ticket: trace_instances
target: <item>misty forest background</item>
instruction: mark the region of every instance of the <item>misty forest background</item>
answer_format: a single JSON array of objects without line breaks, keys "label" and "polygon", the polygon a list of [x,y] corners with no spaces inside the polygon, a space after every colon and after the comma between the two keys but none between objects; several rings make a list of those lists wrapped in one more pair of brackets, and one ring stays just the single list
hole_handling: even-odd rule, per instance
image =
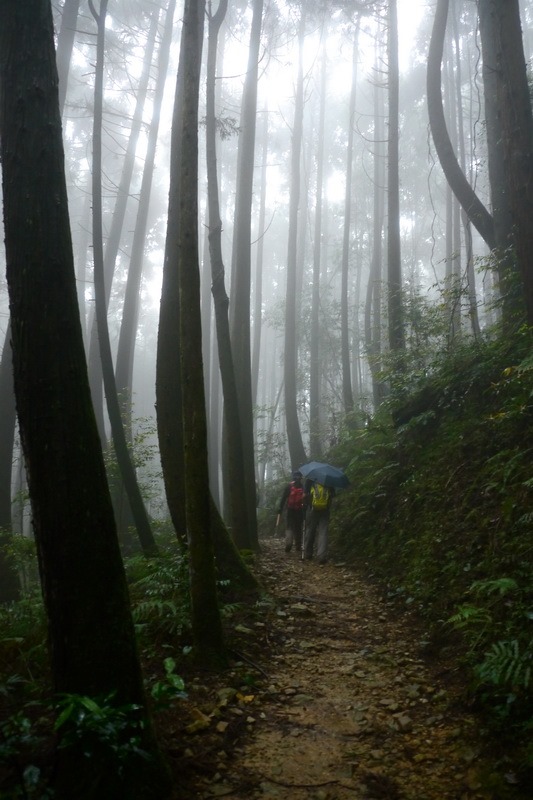
[{"label": "misty forest background", "polygon": [[[273,529],[277,499],[291,470],[314,458],[346,468],[352,487],[337,498],[331,534],[335,553],[362,561],[392,596],[426,616],[438,653],[450,647],[468,668],[480,703],[521,736],[530,724],[531,618],[531,326],[533,322],[533,132],[528,67],[533,50],[533,4],[529,1],[269,0],[204,2],[33,0],[25,10],[8,0],[0,12],[0,104],[5,249],[1,250],[0,325],[4,339],[0,372],[0,529],[0,595],[9,642],[38,634],[46,663],[39,595],[45,598],[52,690],[70,698],[115,697],[143,719],[141,741],[154,758],[112,777],[136,796],[164,796],[167,776],[155,744],[137,656],[139,627],[177,638],[189,629],[199,662],[218,668],[228,663],[220,614],[221,592],[259,591],[247,559]],[[66,797],[84,773],[70,728],[55,787]],[[20,652],[4,642],[6,665],[27,677]],[[182,691],[170,666],[164,685]],[[75,703],[60,723],[68,730]],[[527,747],[521,763],[533,764]]]}]

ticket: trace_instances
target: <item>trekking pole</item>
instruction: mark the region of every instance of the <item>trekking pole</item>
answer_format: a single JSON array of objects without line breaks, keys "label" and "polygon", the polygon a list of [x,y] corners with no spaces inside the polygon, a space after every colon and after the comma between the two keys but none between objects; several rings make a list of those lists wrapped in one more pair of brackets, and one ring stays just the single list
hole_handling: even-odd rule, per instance
[{"label": "trekking pole", "polygon": [[278,531],[280,519],[280,514],[277,515],[275,530],[275,538],[278,538],[278,535],[279,531]]}]

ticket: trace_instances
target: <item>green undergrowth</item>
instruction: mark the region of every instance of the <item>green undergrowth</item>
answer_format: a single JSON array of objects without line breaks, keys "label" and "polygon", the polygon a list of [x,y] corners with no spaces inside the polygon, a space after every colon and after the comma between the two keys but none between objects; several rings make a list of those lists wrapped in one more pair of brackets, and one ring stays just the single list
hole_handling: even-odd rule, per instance
[{"label": "green undergrowth", "polygon": [[[344,559],[362,559],[368,572],[383,584],[386,594],[425,618],[440,654],[461,659],[473,698],[486,710],[490,724],[522,736],[529,729],[533,708],[533,482],[533,360],[530,331],[524,329],[512,343],[501,340],[464,346],[445,358],[428,376],[412,381],[413,390],[394,399],[363,429],[352,431],[328,458],[347,465],[352,488],[337,499],[331,530],[334,549]],[[533,766],[533,752],[522,755]]]}]

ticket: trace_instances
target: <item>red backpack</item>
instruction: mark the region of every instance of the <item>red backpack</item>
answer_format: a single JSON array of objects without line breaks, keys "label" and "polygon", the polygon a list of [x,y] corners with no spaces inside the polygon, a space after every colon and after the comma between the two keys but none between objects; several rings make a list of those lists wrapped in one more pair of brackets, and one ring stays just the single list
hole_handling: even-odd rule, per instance
[{"label": "red backpack", "polygon": [[288,509],[295,510],[302,510],[303,506],[304,496],[304,491],[302,486],[296,486],[294,481],[290,485],[290,490],[287,502]]}]

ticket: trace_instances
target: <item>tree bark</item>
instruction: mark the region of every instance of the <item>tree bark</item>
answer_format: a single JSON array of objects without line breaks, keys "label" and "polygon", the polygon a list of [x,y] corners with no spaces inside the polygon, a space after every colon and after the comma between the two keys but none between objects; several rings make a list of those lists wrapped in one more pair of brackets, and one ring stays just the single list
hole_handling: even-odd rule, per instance
[{"label": "tree bark", "polygon": [[238,150],[237,180],[232,255],[230,311],[230,325],[239,401],[239,416],[242,432],[246,477],[246,482],[243,488],[243,502],[247,503],[249,527],[248,537],[251,549],[258,549],[256,509],[257,503],[255,474],[254,433],[251,379],[250,304],[251,284],[251,228],[257,100],[258,63],[263,7],[263,0],[253,0],[253,11],[249,50],[248,63],[243,92]]},{"label": "tree bark", "polygon": [[180,351],[180,310],[178,262],[181,196],[180,198],[179,168],[182,158],[183,72],[178,72],[174,101],[171,137],[169,204],[168,209],[156,359],[156,414],[159,446],[166,497],[172,522],[179,541],[184,544],[186,540],[186,518],[184,493],[182,489],[184,474],[183,405],[179,355]]},{"label": "tree bark", "polygon": [[374,411],[380,406],[385,394],[383,383],[378,377],[381,371],[382,337],[382,308],[383,236],[385,199],[384,138],[383,124],[384,112],[382,94],[382,88],[376,79],[380,69],[381,57],[379,38],[376,36],[375,55],[374,115],[373,172],[373,222],[372,253],[365,305],[365,344],[372,380],[372,391]]},{"label": "tree bark", "polygon": [[181,124],[181,158],[177,171],[180,188],[178,268],[180,307],[180,353],[183,406],[183,430],[185,477],[185,505],[189,554],[192,625],[197,657],[204,667],[226,667],[227,661],[217,595],[213,542],[211,532],[212,503],[206,502],[209,484],[207,452],[207,427],[203,376],[199,258],[198,251],[198,112],[202,41],[205,7],[205,0],[186,0],[184,11],[178,72],[182,75],[183,99],[183,112],[178,119]]},{"label": "tree bark", "polygon": [[397,0],[390,0],[389,5],[388,30],[388,95],[389,99],[388,120],[389,124],[388,143],[388,245],[387,250],[388,272],[388,317],[389,345],[392,352],[401,353],[405,347],[402,299],[399,187],[399,82]]},{"label": "tree bark", "polygon": [[300,201],[300,165],[302,141],[304,98],[303,75],[303,48],[305,36],[305,9],[302,4],[298,38],[299,45],[298,56],[298,68],[291,150],[291,179],[290,188],[288,245],[286,271],[287,276],[286,291],[284,370],[284,388],[286,424],[289,453],[293,470],[307,461],[298,418],[297,401],[297,363],[296,318],[298,218]]},{"label": "tree bark", "polygon": [[[487,138],[489,146],[489,172],[495,220],[495,244],[502,259],[500,270],[500,290],[504,299],[504,325],[510,327],[519,323],[525,314],[528,324],[533,324],[533,227],[531,223],[533,196],[533,126],[527,73],[524,53],[518,0],[510,0],[504,3],[493,0],[481,0],[478,4],[483,53],[483,77],[487,81],[485,105],[487,120]],[[510,247],[515,249],[522,286],[517,290],[509,251]]]},{"label": "tree bark", "polygon": [[[321,406],[320,385],[321,371],[320,348],[320,311],[322,228],[323,185],[325,128],[325,119],[327,84],[327,55],[325,45],[322,49],[319,120],[316,163],[317,167],[314,232],[313,255],[313,273],[311,319],[310,342],[310,395],[309,399],[310,429],[310,457],[319,460],[322,453],[320,410]],[[327,29],[325,25],[323,34],[324,40]]]},{"label": "tree bark", "polygon": [[359,24],[357,24],[352,49],[351,87],[348,111],[348,140],[346,154],[346,179],[344,209],[344,219],[341,275],[341,346],[342,380],[344,410],[346,415],[350,415],[354,409],[354,403],[351,373],[350,340],[350,334],[348,312],[349,297],[348,282],[349,272],[352,189],[354,128],[354,121],[357,81],[357,64]]},{"label": "tree bark", "polygon": [[101,447],[91,402],[77,299],[67,199],[51,7],[49,0],[5,0],[0,6],[0,118],[7,275],[11,311],[14,379],[18,418],[26,463],[40,573],[48,622],[54,691],[100,697],[114,693],[117,704],[138,704],[140,718],[145,718],[146,726],[140,731],[141,745],[153,758],[128,761],[119,777],[115,764],[90,762],[78,748],[61,750],[55,789],[57,798],[118,796],[160,798],[168,796],[168,779],[153,740],[144,705],[144,692],[124,571],[117,538]]}]

